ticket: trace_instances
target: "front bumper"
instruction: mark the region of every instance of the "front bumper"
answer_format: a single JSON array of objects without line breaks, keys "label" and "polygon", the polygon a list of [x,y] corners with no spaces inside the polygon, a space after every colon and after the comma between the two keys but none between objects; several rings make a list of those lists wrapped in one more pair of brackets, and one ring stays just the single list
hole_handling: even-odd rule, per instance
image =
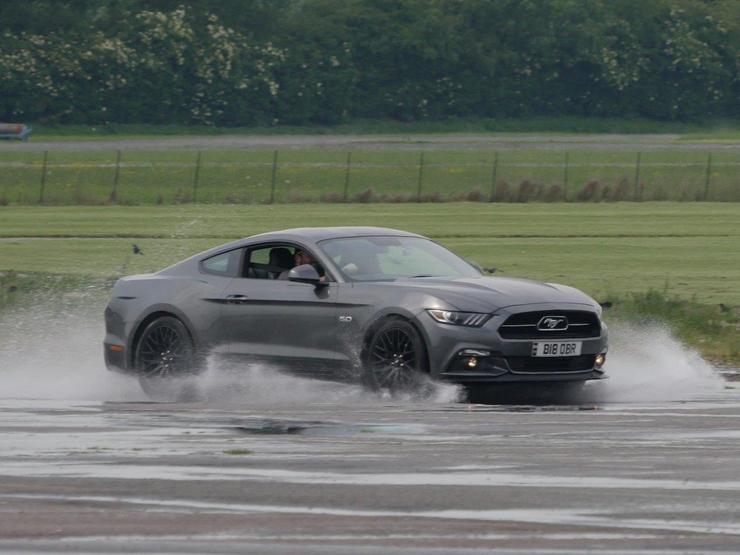
[{"label": "front bumper", "polygon": [[133,371],[128,367],[126,359],[126,354],[125,350],[118,350],[118,348],[123,346],[119,343],[115,343],[107,341],[103,343],[105,364],[108,370],[121,373],[133,373]]},{"label": "front bumper", "polygon": [[[429,346],[430,369],[433,376],[442,380],[460,383],[532,382],[581,381],[605,378],[604,368],[596,365],[596,356],[608,351],[608,331],[602,321],[598,336],[570,338],[566,340],[582,342],[581,355],[575,357],[537,358],[531,356],[533,343],[543,338],[528,338],[506,339],[499,334],[498,329],[512,314],[548,310],[555,312],[575,308],[561,305],[539,304],[515,307],[498,312],[482,327],[476,328],[439,324],[425,314],[418,315]],[[474,366],[467,365],[471,351],[480,353]]]},{"label": "front bumper", "polygon": [[567,368],[567,363],[563,363],[563,369],[557,368],[539,371],[529,371],[513,370],[506,358],[493,356],[481,358],[475,369],[463,368],[466,358],[461,359],[462,365],[456,361],[448,370],[439,374],[439,379],[464,384],[472,383],[523,382],[581,381],[600,379],[605,378],[605,371],[601,368],[597,368],[593,363],[595,355],[590,357],[593,362],[585,369],[572,370]]}]

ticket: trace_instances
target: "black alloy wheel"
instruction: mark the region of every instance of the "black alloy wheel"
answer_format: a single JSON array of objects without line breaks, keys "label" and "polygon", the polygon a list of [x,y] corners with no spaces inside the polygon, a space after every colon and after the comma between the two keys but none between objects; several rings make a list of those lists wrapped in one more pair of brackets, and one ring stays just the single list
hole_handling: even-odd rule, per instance
[{"label": "black alloy wheel", "polygon": [[406,320],[394,317],[387,320],[375,331],[368,345],[366,353],[366,382],[374,389],[386,389],[392,392],[410,391],[416,389],[420,385],[426,365],[426,354],[423,341],[416,329]]},{"label": "black alloy wheel", "polygon": [[196,374],[195,353],[193,343],[187,330],[182,322],[176,318],[169,316],[164,316],[153,321],[146,326],[138,342],[135,352],[135,364],[142,389],[152,398],[161,399],[168,399],[182,396],[171,386],[177,378],[184,378]]}]

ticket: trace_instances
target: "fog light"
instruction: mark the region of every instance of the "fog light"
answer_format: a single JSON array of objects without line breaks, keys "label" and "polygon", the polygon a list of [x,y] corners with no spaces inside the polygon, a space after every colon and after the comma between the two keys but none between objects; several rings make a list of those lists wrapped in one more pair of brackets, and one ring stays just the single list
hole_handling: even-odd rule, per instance
[{"label": "fog light", "polygon": [[463,356],[484,357],[490,356],[491,352],[487,350],[475,349],[465,349],[460,351],[459,355]]},{"label": "fog light", "polygon": [[468,368],[475,369],[478,365],[478,358],[474,356],[472,357],[471,357],[467,360],[467,364]]},{"label": "fog light", "polygon": [[595,366],[597,367],[601,367],[605,363],[605,359],[606,355],[602,353],[602,354],[597,355],[595,359]]},{"label": "fog light", "polygon": [[112,344],[111,346],[110,344],[110,350],[114,352],[123,352],[124,348],[123,345],[116,344]]}]

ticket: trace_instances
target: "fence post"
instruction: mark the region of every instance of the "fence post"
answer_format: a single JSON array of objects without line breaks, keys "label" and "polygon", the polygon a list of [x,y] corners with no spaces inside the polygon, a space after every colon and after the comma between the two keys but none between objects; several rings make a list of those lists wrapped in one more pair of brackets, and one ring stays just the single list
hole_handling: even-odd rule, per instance
[{"label": "fence post", "polygon": [[199,183],[199,179],[201,164],[202,152],[198,149],[197,153],[195,169],[193,181],[193,187],[192,202],[197,202],[197,192]]},{"label": "fence post", "polygon": [[269,204],[273,204],[275,200],[276,184],[277,171],[278,163],[278,152],[276,149],[273,154],[272,170],[271,183],[271,191],[270,195]]},{"label": "fence post", "polygon": [[634,195],[634,201],[638,201],[638,194],[639,196],[639,200],[643,199],[640,190],[639,192],[639,187],[640,183],[639,180],[640,176],[641,156],[641,152],[637,152],[636,163],[635,175],[634,182],[635,180],[634,188],[635,186]]},{"label": "fence post", "polygon": [[705,180],[704,201],[708,200],[710,184],[711,174],[711,168],[712,156],[711,151],[708,155],[707,162]]},{"label": "fence post", "polygon": [[121,149],[117,150],[113,187],[110,196],[110,201],[117,202],[117,192],[119,183],[120,173],[120,167],[122,154]]},{"label": "fence post", "polygon": [[348,201],[348,196],[350,180],[351,157],[352,151],[347,151],[346,166],[344,188],[343,200],[346,204]]},{"label": "fence post", "polygon": [[44,201],[45,191],[47,172],[48,152],[49,150],[45,150],[43,156],[42,168],[41,181],[40,186],[39,199],[38,203],[43,205]]},{"label": "fence post", "polygon": [[564,157],[564,174],[563,179],[564,187],[563,192],[564,200],[567,201],[568,197],[568,192],[569,170],[569,153],[570,152],[566,151]]},{"label": "fence post", "polygon": [[491,188],[490,193],[489,202],[494,202],[496,193],[497,174],[498,162],[498,151],[494,151],[494,159],[492,168],[491,181]]},{"label": "fence post", "polygon": [[419,165],[418,177],[417,192],[417,202],[421,202],[421,196],[423,180],[424,160],[424,152],[422,151],[420,156]]}]

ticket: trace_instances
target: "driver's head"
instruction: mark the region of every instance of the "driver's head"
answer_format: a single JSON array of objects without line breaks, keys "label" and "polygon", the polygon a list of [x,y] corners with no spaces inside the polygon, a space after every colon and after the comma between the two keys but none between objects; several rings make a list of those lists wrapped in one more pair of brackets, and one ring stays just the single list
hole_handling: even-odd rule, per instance
[{"label": "driver's head", "polygon": [[302,250],[296,250],[294,257],[295,262],[297,266],[308,264],[314,264],[315,261],[312,255]]}]

